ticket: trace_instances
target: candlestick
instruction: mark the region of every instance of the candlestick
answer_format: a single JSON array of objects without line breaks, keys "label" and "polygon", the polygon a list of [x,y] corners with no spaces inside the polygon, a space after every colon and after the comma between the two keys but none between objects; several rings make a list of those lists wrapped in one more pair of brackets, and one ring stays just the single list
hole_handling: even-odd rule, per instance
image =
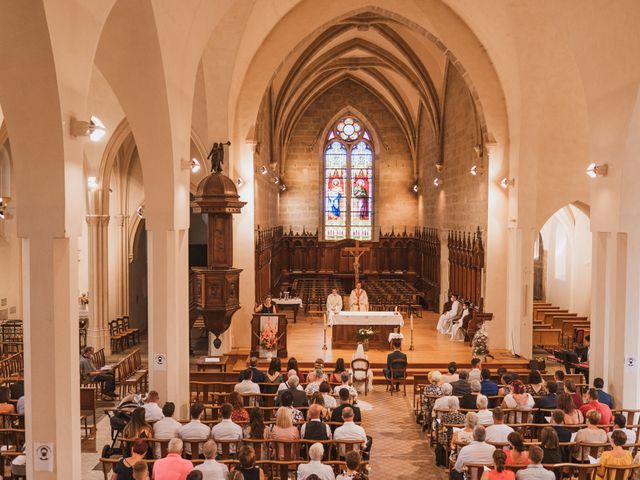
[{"label": "candlestick", "polygon": [[322,349],[325,350],[327,350],[326,336],[327,322],[327,317],[326,312],[323,316],[323,345]]},{"label": "candlestick", "polygon": [[412,332],[414,328],[414,323],[413,312],[410,316],[410,328]]}]

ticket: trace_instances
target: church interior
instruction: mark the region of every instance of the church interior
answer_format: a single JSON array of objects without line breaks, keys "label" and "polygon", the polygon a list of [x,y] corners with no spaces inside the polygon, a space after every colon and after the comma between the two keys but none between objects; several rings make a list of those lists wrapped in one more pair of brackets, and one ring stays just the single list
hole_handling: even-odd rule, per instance
[{"label": "church interior", "polygon": [[[138,409],[173,402],[176,420],[186,429],[196,406],[203,407],[202,421],[212,432],[226,420],[225,407],[253,374],[260,392],[238,396],[246,408],[244,439],[218,439],[218,463],[256,479],[243,460],[251,451],[264,479],[304,478],[313,443],[283,456],[277,440],[247,438],[248,411],[261,417],[272,436],[280,425],[281,396],[295,376],[314,404],[314,378],[324,375],[332,393],[318,400],[329,413],[341,402],[341,372],[347,372],[352,404],[368,441],[356,446],[325,439],[327,478],[357,479],[462,478],[456,462],[465,446],[441,438],[432,396],[444,396],[440,374],[480,370],[501,389],[487,396],[491,408],[509,409],[510,382],[537,383],[551,396],[565,375],[579,406],[606,391],[612,399],[606,429],[622,414],[627,430],[640,434],[640,213],[634,208],[640,197],[634,178],[640,177],[640,4],[632,0],[491,0],[356,0],[352,2],[300,0],[101,0],[28,1],[0,3],[0,355],[1,479],[104,479],[139,478],[118,471],[140,437],[150,447],[143,461],[155,478],[224,478],[215,476],[161,476],[173,440],[149,434],[126,437],[113,418],[132,419]],[[507,416],[534,458],[543,425]],[[184,435],[183,457],[195,467],[210,464],[206,446]],[[350,416],[342,416],[327,422],[335,438]],[[475,398],[463,422],[450,422],[462,429],[478,409]],[[357,452],[359,475],[351,470],[347,449]],[[452,455],[444,466],[437,460],[439,445]],[[539,411],[542,394],[535,387],[529,394]],[[568,474],[603,475],[578,466]],[[626,448],[635,455],[640,446],[630,441]],[[573,437],[565,448],[583,448]]]}]

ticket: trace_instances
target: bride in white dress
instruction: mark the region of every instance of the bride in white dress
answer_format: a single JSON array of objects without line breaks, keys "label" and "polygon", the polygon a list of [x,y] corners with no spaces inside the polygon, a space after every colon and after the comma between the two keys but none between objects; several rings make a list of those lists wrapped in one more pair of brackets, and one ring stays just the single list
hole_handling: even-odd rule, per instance
[{"label": "bride in white dress", "polygon": [[366,368],[367,363],[365,363],[368,359],[364,351],[363,344],[359,342],[356,351],[352,356],[351,363],[351,373],[353,385],[357,392],[361,394],[365,392],[365,382],[368,382],[368,391],[373,391],[373,374],[371,368],[366,372],[359,370],[354,372],[354,368]]}]

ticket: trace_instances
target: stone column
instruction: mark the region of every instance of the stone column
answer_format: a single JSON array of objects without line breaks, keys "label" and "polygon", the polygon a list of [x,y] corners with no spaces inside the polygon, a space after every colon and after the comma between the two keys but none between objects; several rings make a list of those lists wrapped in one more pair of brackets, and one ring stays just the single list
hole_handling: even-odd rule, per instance
[{"label": "stone column", "polygon": [[[53,238],[46,233],[31,235],[23,239],[23,275],[24,295],[23,299],[25,339],[24,343],[27,464],[27,477],[40,480],[57,479],[80,479],[80,443],[79,398],[78,309],[78,281],[77,238]],[[34,472],[34,459],[36,448],[44,444],[53,448],[53,472]]]},{"label": "stone column", "polygon": [[129,236],[129,215],[120,214],[116,216],[117,224],[117,230],[116,234],[118,239],[117,247],[116,288],[116,310],[119,316],[128,316],[129,312],[129,260],[128,256]]},{"label": "stone column", "polygon": [[[148,338],[149,352],[150,388],[158,391],[162,401],[173,401],[177,408],[176,418],[188,418],[189,394],[189,318],[188,295],[188,230],[166,230],[160,229],[147,231],[148,257],[148,268],[149,334]],[[157,361],[158,355],[164,355],[163,364]]]},{"label": "stone column", "polygon": [[88,234],[89,242],[89,322],[87,336],[87,344],[92,346],[97,350],[104,347],[106,356],[111,354],[110,346],[108,296],[108,231],[109,215],[87,215],[86,220],[89,226]]}]

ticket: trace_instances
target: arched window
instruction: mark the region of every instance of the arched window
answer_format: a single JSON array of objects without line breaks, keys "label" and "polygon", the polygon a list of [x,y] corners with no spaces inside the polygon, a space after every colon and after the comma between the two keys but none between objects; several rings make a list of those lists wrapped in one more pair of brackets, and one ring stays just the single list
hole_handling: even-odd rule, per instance
[{"label": "arched window", "polygon": [[358,119],[352,116],[345,116],[339,120],[329,132],[324,151],[324,240],[339,240],[347,238],[358,240],[372,240],[373,230],[373,150],[370,136]]}]

